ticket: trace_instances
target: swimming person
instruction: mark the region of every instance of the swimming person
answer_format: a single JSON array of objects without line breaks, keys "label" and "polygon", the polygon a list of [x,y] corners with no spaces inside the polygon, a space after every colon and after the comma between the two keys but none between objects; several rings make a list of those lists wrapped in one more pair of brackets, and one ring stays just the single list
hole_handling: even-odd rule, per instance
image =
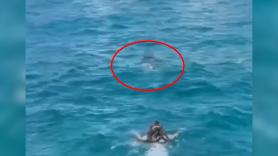
[{"label": "swimming person", "polygon": [[149,142],[159,142],[161,140],[165,142],[169,141],[170,140],[163,128],[160,124],[159,121],[155,121],[150,127],[150,129],[147,135],[147,138]]}]

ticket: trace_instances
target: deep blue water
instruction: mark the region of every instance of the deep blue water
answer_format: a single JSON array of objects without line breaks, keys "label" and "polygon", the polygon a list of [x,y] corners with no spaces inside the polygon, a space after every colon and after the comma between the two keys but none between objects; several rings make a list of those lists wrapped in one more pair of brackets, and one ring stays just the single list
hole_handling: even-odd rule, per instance
[{"label": "deep blue water", "polygon": [[[161,152],[170,156],[245,156],[252,155],[252,88],[251,17],[251,1],[210,0],[205,1],[189,0],[162,1],[156,0],[131,0],[127,1],[119,0],[70,0],[66,1],[58,0],[28,0],[26,6],[27,35],[26,46],[27,50],[26,54],[27,70],[26,77],[27,83],[26,134],[26,148],[28,156],[62,156],[66,155],[81,156],[128,156],[157,155],[162,156]],[[143,93],[130,90],[117,83],[112,76],[109,67],[110,59],[117,49],[129,42],[140,39],[153,39],[166,42],[174,46],[182,53],[187,65],[184,75],[180,82],[167,90],[151,93]],[[181,64],[176,54],[163,46],[142,44],[125,49],[116,59],[115,69],[120,78],[126,82],[135,86],[149,88],[162,86],[174,80],[179,73]],[[150,146],[138,143],[134,140],[133,132],[142,133],[146,131],[153,120],[159,120],[167,131],[181,130],[180,136],[172,143],[156,149]],[[150,53],[155,60],[144,66],[144,57]],[[148,69],[149,64],[154,65],[154,69]]]}]

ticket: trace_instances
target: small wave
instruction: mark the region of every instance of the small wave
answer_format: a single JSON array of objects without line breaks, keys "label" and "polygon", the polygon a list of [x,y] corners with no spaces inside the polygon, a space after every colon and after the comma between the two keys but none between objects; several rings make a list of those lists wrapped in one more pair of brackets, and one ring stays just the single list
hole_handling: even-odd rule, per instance
[{"label": "small wave", "polygon": [[194,96],[194,95],[199,96],[209,95],[211,96],[215,95],[217,96],[222,95],[224,94],[220,88],[206,81],[199,81],[201,82],[196,82],[189,85],[193,86],[195,87],[191,87],[179,89],[175,92],[176,95],[181,96],[181,95]]},{"label": "small wave", "polygon": [[39,73],[27,73],[26,75],[26,79],[30,81],[32,80],[36,80],[40,78],[41,76],[41,74]]}]

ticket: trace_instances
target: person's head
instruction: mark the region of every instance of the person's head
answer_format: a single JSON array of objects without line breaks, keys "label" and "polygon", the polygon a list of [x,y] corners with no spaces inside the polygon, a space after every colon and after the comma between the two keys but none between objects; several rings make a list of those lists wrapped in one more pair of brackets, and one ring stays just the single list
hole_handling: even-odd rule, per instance
[{"label": "person's head", "polygon": [[159,121],[156,120],[154,123],[154,125],[160,125]]}]

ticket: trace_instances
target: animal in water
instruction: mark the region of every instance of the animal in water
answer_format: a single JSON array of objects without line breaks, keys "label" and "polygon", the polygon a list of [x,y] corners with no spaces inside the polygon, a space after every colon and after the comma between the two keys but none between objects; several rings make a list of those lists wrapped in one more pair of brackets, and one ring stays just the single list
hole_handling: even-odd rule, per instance
[{"label": "animal in water", "polygon": [[161,65],[161,60],[155,57],[153,53],[145,53],[140,63],[140,64],[144,65],[142,66],[151,70],[155,69]]}]

